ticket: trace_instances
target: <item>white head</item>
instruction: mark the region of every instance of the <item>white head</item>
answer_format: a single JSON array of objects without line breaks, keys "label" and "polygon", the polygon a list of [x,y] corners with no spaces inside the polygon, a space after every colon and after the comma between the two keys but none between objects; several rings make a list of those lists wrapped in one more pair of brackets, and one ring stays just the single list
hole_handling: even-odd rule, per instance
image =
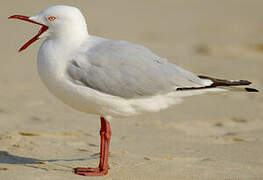
[{"label": "white head", "polygon": [[30,22],[36,24],[41,25],[42,27],[37,35],[34,37],[23,46],[19,51],[21,51],[28,47],[31,44],[38,39],[43,37],[52,38],[67,38],[76,36],[81,37],[82,35],[84,36],[88,35],[86,22],[84,17],[78,8],[72,7],[71,6],[57,5],[58,6],[53,6],[45,9],[36,15],[30,17],[19,15],[10,16],[9,19],[18,19]]}]

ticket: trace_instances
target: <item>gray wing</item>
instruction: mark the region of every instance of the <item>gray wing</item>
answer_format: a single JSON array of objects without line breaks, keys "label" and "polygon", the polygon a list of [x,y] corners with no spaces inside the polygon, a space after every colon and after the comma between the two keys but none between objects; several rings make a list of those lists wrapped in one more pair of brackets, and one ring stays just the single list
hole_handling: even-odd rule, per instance
[{"label": "gray wing", "polygon": [[203,81],[194,74],[168,62],[167,60],[156,55],[143,46],[125,41],[107,40],[99,40],[101,41],[85,52],[73,59],[68,65],[67,70],[70,79],[74,82],[105,93],[126,98],[132,98],[146,96],[150,96],[175,90],[175,87],[199,87],[204,85]]}]

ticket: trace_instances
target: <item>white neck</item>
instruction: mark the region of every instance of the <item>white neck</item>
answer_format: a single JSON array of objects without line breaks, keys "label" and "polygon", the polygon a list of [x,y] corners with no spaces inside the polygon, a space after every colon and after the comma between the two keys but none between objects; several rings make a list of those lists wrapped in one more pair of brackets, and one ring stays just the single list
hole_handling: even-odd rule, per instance
[{"label": "white neck", "polygon": [[54,40],[58,42],[62,42],[60,43],[67,46],[77,46],[83,43],[83,42],[89,35],[86,26],[74,26],[74,23],[71,28],[64,27],[63,29],[58,29],[54,32],[53,30],[52,35],[47,38],[49,40]]}]

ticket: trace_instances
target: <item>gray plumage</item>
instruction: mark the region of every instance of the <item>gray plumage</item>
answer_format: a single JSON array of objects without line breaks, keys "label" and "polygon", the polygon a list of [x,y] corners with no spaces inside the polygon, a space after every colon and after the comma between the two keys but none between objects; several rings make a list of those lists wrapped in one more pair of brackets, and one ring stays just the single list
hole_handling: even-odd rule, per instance
[{"label": "gray plumage", "polygon": [[85,52],[72,59],[67,68],[68,75],[72,81],[81,85],[112,95],[127,98],[133,98],[145,96],[150,96],[175,90],[176,87],[197,87],[204,86],[204,81],[194,74],[179,67],[158,56],[145,47],[143,46],[125,41],[110,40],[99,38],[94,45]]}]

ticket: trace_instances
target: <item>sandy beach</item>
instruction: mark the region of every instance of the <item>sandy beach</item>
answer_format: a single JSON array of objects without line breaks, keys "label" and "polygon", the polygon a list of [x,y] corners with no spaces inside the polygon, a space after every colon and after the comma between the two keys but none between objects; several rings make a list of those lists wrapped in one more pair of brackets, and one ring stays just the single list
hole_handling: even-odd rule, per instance
[{"label": "sandy beach", "polygon": [[[230,0],[187,0],[165,0],[161,1],[139,0],[84,1],[60,0],[54,1],[11,0],[2,2],[0,8],[1,21],[0,100],[0,180],[73,180],[89,179],[124,180],[263,180],[263,75],[262,71],[263,63],[263,0],[242,1]],[[57,4],[71,5],[79,7],[87,19],[89,33],[111,39],[121,39],[145,45],[159,55],[180,66],[199,74],[228,79],[246,79],[253,82],[253,87],[259,89],[260,93],[231,92],[216,94],[208,94],[186,98],[183,103],[156,114],[112,120],[112,140],[110,150],[110,169],[109,174],[103,177],[86,177],[74,175],[72,169],[79,166],[86,166],[93,167],[97,165],[99,154],[99,117],[78,112],[69,108],[51,95],[41,81],[37,73],[36,62],[37,52],[42,40],[40,40],[21,53],[16,52],[23,44],[37,33],[40,27],[19,21],[8,20],[7,17],[15,14],[34,15],[44,8]]]}]

